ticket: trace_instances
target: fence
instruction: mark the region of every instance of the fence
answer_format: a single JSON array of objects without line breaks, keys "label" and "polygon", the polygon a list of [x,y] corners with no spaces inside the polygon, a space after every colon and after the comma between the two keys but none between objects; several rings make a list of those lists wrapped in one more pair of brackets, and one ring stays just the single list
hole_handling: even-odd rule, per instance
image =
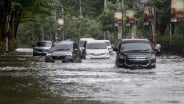
[{"label": "fence", "polygon": [[184,57],[184,43],[175,45],[169,44],[161,44],[162,48],[161,46],[161,51],[162,55],[168,55],[166,56],[173,55]]}]

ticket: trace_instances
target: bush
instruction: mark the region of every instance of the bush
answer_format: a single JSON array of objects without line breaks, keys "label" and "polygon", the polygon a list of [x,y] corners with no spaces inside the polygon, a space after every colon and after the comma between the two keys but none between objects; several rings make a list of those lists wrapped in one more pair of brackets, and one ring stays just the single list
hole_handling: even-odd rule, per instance
[{"label": "bush", "polygon": [[162,36],[158,37],[158,41],[162,44],[164,44],[177,45],[183,43],[184,43],[184,36],[180,35],[172,35],[170,36]]}]

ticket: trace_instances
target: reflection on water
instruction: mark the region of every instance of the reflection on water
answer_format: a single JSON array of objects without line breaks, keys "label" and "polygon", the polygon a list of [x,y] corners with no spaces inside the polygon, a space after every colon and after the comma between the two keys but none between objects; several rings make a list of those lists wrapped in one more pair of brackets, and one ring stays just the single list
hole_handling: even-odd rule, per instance
[{"label": "reflection on water", "polygon": [[114,64],[114,60],[84,60],[83,63],[61,63],[59,60],[55,63],[49,63],[39,62],[28,67],[0,67],[0,104],[182,104],[183,102],[184,92],[183,73],[184,71],[182,62],[177,64],[177,68],[173,63],[172,66],[168,60],[167,63],[159,63],[163,61],[158,60],[158,64],[156,69],[150,70],[142,69],[144,70],[133,70],[118,68],[116,68]]}]

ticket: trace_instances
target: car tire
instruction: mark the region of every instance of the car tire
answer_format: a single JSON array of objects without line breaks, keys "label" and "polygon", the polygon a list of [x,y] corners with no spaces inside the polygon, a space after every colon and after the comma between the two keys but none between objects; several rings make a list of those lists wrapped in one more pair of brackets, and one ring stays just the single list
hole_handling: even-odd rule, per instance
[{"label": "car tire", "polygon": [[116,67],[121,67],[119,62],[117,58],[115,62]]},{"label": "car tire", "polygon": [[156,68],[156,65],[151,66],[150,64],[147,68],[147,69],[151,69]]},{"label": "car tire", "polygon": [[54,63],[54,59],[50,56],[45,56],[45,62],[50,62]]},{"label": "car tire", "polygon": [[152,68],[156,68],[156,65],[153,65]]},{"label": "car tire", "polygon": [[82,59],[80,58],[76,58],[74,61],[74,63],[81,63],[82,61]]}]

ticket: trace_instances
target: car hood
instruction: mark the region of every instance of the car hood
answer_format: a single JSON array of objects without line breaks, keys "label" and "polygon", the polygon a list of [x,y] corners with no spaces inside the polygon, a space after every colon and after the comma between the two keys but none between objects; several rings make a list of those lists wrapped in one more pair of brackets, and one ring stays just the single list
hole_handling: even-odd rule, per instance
[{"label": "car hood", "polygon": [[52,56],[65,56],[72,55],[72,52],[70,51],[54,51],[50,53]]},{"label": "car hood", "polygon": [[108,49],[86,49],[86,53],[98,53],[96,54],[101,53],[109,53]]},{"label": "car hood", "polygon": [[122,54],[126,55],[124,56],[131,57],[139,57],[137,56],[142,57],[146,57],[152,53],[150,52],[134,52],[128,53],[130,52],[126,52]]},{"label": "car hood", "polygon": [[35,49],[41,49],[48,50],[52,47],[35,47]]},{"label": "car hood", "polygon": [[107,46],[108,49],[113,47],[111,46]]}]

